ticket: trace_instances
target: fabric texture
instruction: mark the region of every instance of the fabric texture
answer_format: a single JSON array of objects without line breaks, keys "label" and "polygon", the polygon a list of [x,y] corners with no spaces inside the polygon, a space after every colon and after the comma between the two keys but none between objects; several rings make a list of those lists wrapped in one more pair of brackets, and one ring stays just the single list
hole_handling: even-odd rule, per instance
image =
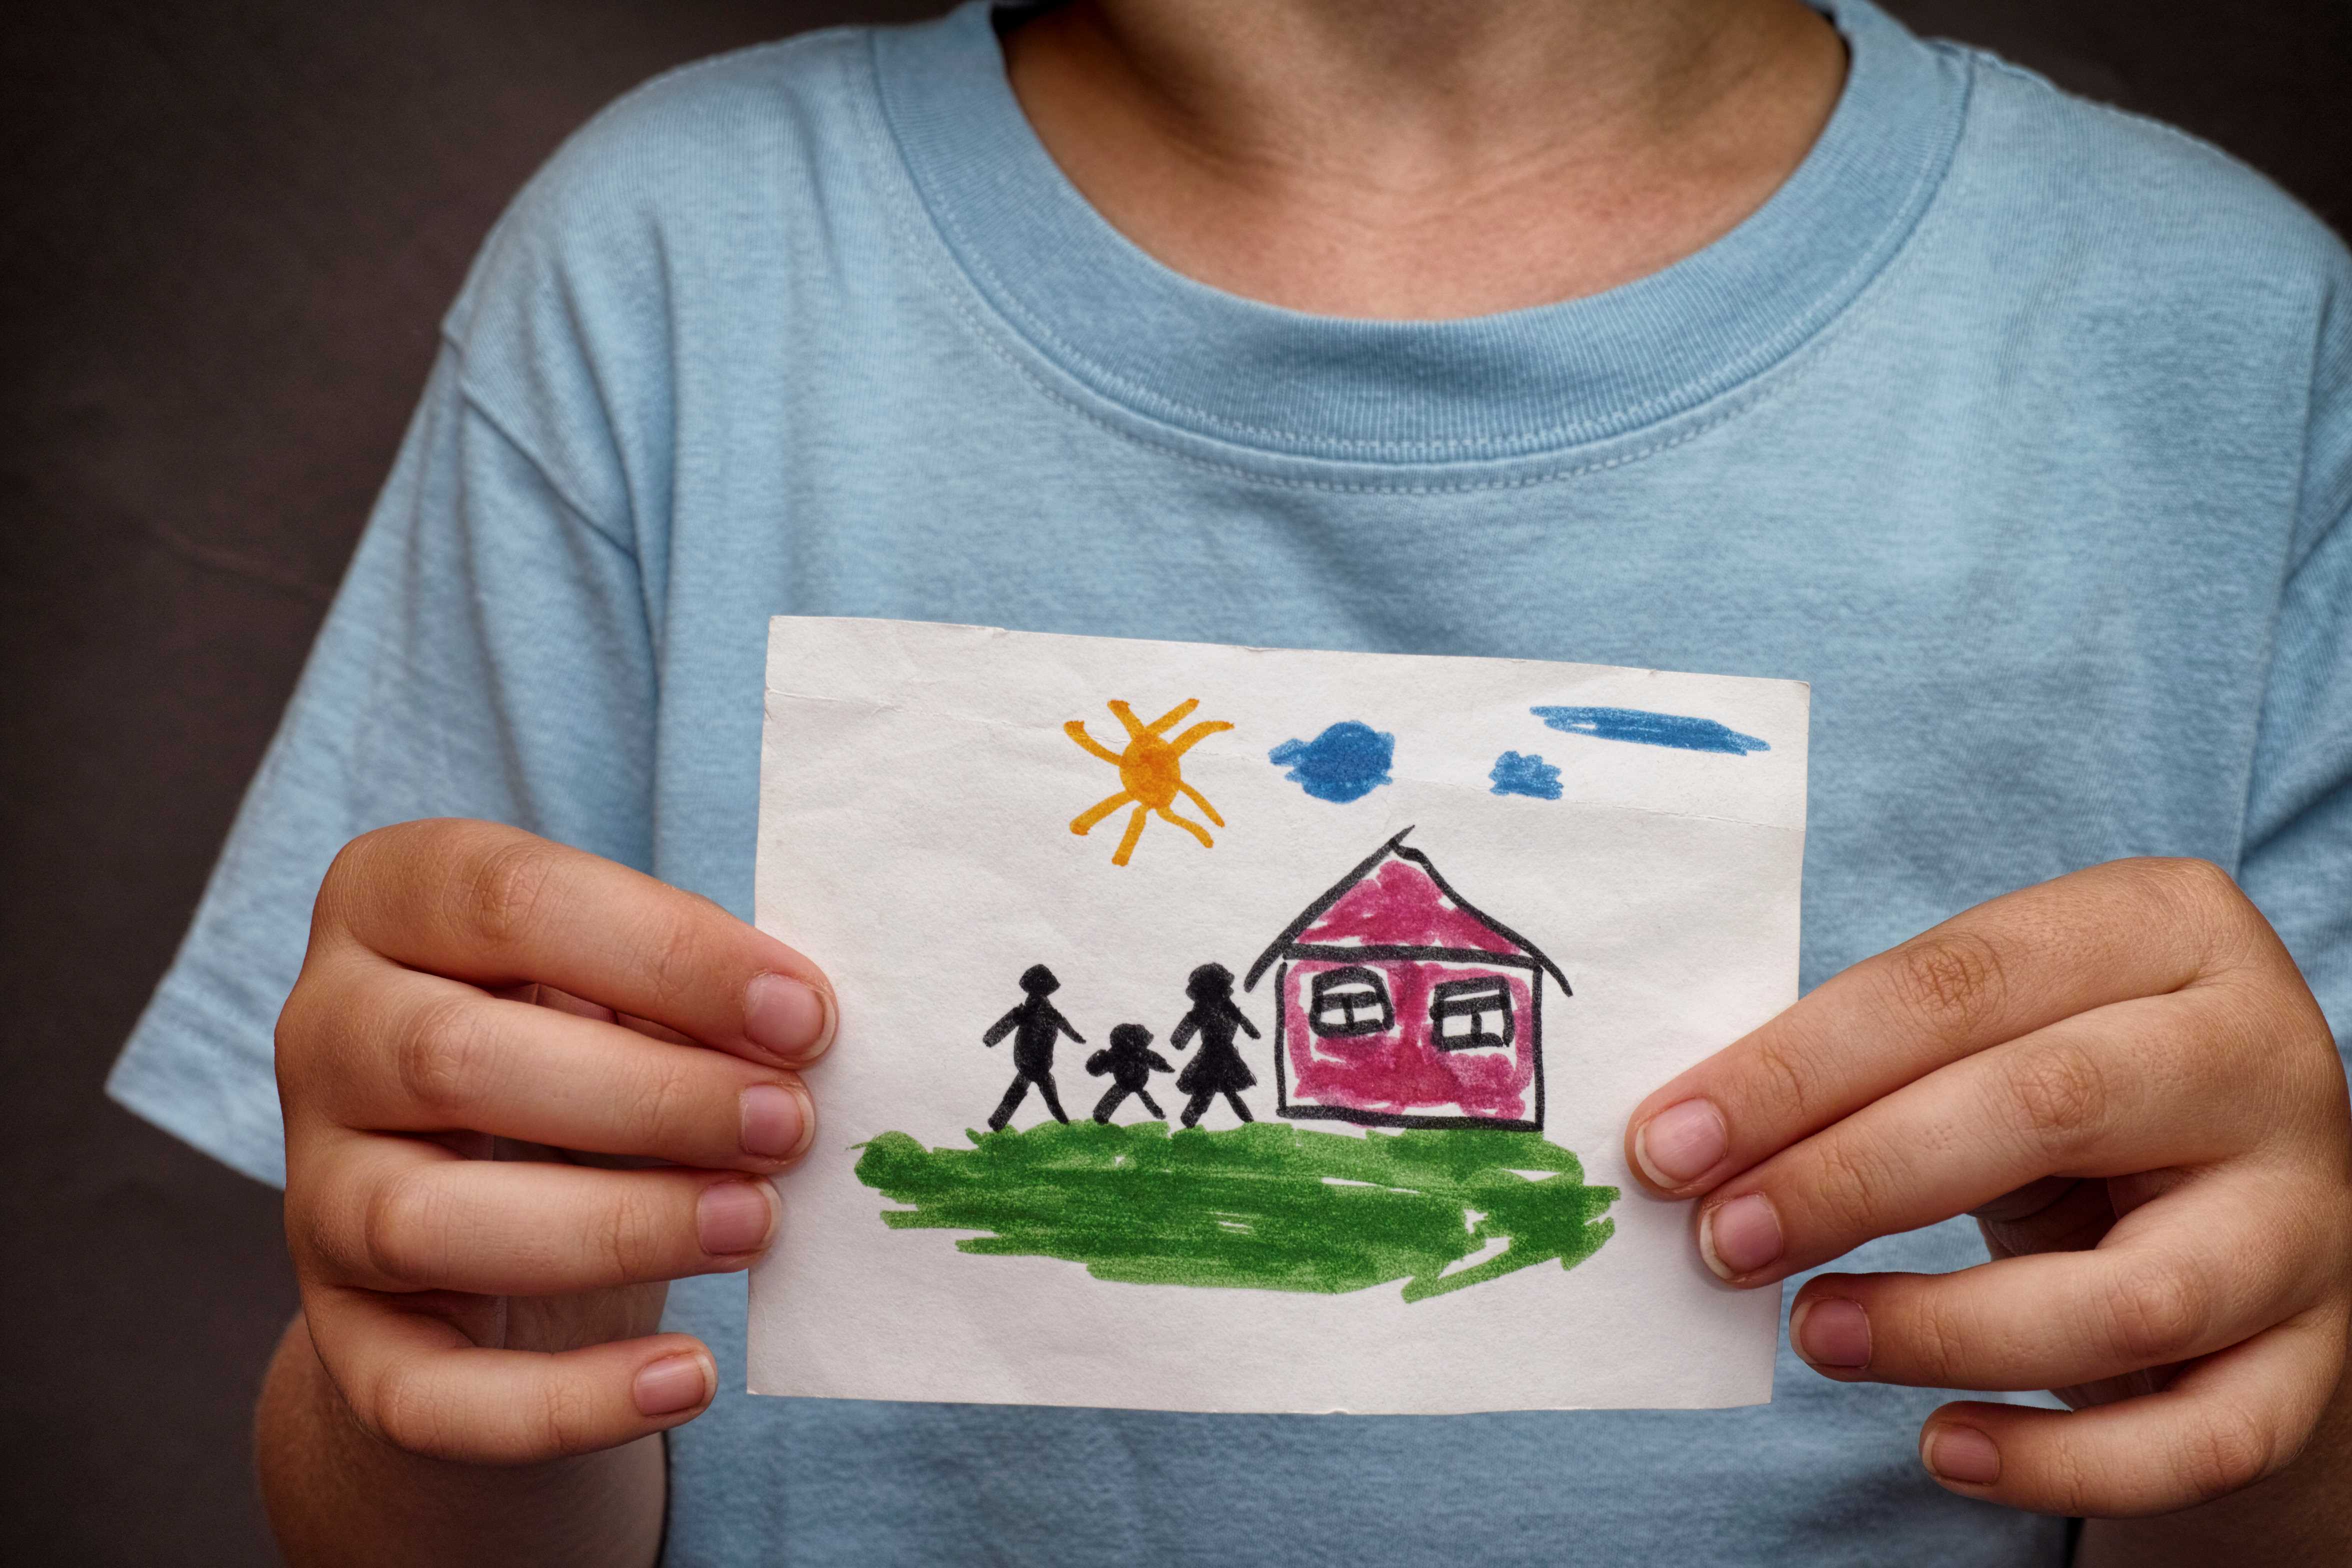
[{"label": "fabric texture", "polygon": [[[2281,928],[2344,1038],[2352,1017],[2351,261],[2324,228],[2253,174],[2179,133],[2079,101],[1981,54],[1919,42],[1863,0],[1836,0],[1853,68],[1832,125],[1780,194],[1724,240],[1662,274],[1593,299],[1461,322],[1338,321],[1238,300],[1160,268],[1088,210],[1026,129],[981,5],[912,30],[832,32],[722,58],[649,83],[585,128],[516,201],[460,295],[411,436],[186,942],[110,1080],[121,1102],[262,1181],[283,1180],[269,1040],[325,865],[357,832],[420,815],[496,817],[629,863],[750,915],[765,618],[780,613],[905,616],[1104,635],[1558,658],[1811,679],[1816,713],[1801,978],[1806,986],[1983,898],[2120,855],[2200,855],[2230,868]],[[2058,1563],[2063,1526],[1953,1498],[1925,1479],[1913,1443],[1935,1392],[1834,1385],[1786,1359],[1774,1405],[1748,1411],[1353,1419],[755,1400],[733,1392],[673,1437],[668,1563],[1556,1561]],[[706,1337],[740,1388],[744,1285],[730,1278],[674,1288],[670,1325]],[[1870,1245],[1842,1266],[1948,1270],[1984,1256],[1958,1223]],[[1609,1355],[1563,1322],[1559,1354]]]}]

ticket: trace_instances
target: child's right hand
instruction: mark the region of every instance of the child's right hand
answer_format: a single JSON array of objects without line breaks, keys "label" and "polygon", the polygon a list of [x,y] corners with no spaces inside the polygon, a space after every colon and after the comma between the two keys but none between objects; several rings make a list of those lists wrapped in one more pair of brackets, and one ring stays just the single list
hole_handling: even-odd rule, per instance
[{"label": "child's right hand", "polygon": [[438,820],[404,824],[359,837],[340,855],[321,886],[304,967],[277,1026],[277,1065],[288,1140],[287,1227],[310,1342],[359,1425],[399,1448],[461,1462],[521,1464],[616,1446],[690,1420],[716,1393],[716,1364],[694,1338],[656,1333],[667,1279],[746,1268],[769,1243],[781,1215],[767,1176],[803,1152],[814,1129],[808,1094],[793,1071],[831,1044],[835,1005],[814,964],[706,900],[613,863],[493,824]]}]

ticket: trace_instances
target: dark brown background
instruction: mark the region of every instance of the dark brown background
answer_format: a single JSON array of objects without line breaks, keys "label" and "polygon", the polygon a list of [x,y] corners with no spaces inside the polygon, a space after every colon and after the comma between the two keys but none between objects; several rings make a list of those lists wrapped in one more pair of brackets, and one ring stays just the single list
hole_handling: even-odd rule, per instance
[{"label": "dark brown background", "polygon": [[[410,0],[360,6],[304,0],[111,0],[35,11],[0,33],[0,983],[7,1139],[0,1197],[9,1269],[0,1358],[0,1556],[39,1563],[252,1563],[271,1559],[247,1472],[247,1409],[259,1367],[292,1302],[272,1195],[106,1103],[100,1082],[175,942],[388,463],[433,352],[436,318],[503,201],[569,129],[628,85],[684,58],[824,24],[927,14],[935,4],[731,0]],[[1990,46],[2078,90],[2184,124],[2265,170],[2343,228],[2352,217],[2352,5],[2344,1],[1900,0],[1892,7],[1919,28]]]}]

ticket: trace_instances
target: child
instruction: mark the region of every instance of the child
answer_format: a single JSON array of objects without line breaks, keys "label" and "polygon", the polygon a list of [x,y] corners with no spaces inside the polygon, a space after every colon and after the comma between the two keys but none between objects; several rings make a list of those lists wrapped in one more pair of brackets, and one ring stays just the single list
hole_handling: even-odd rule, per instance
[{"label": "child", "polygon": [[[302,1303],[265,1387],[257,1439],[270,1515],[294,1563],[1516,1562],[2060,1563],[2082,1514],[2079,1563],[2345,1562],[2350,1119],[2334,1044],[2352,1001],[2352,263],[2316,222],[2210,149],[1904,30],[1865,1],[1615,0],[1087,0],[757,48],[665,77],[584,129],[499,224],[455,309],[416,423],[187,941],[112,1080],[121,1100],[261,1179],[282,1180]],[[1694,1199],[1693,1258],[1740,1289],[1802,1281],[1771,1406],[1352,1421],[744,1398],[740,1271],[782,1222],[763,1181],[814,1135],[801,1065],[834,1037],[824,976],[749,925],[765,619],[777,612],[908,616],[1081,633],[1570,659],[1811,679],[1816,698],[1801,1004],[1640,1106],[1627,1152],[1658,1195]],[[1625,1354],[1560,1322],[1560,1355]]]},{"label": "child", "polygon": [[1151,1116],[1164,1121],[1165,1113],[1149,1093],[1148,1085],[1151,1072],[1171,1072],[1171,1064],[1150,1048],[1152,1035],[1140,1025],[1122,1024],[1112,1028],[1108,1047],[1094,1054],[1086,1064],[1090,1076],[1110,1075],[1112,1083],[1093,1111],[1094,1121],[1108,1126],[1116,1110],[1130,1095],[1139,1099]]}]

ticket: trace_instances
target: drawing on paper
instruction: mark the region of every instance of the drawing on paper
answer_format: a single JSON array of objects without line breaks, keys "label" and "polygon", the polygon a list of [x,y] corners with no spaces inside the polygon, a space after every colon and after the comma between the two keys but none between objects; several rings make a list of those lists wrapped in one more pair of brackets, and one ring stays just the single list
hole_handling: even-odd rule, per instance
[{"label": "drawing on paper", "polygon": [[1713,720],[1612,707],[1538,706],[1529,710],[1553,730],[1601,739],[1682,750],[1743,755],[1772,750],[1769,743],[1755,736],[1744,734]]},{"label": "drawing on paper", "polygon": [[1122,806],[1133,807],[1111,862],[1119,867],[1128,865],[1150,814],[1192,834],[1205,847],[1214,847],[1209,829],[1172,810],[1177,795],[1183,795],[1217,827],[1225,822],[1207,799],[1181,777],[1181,758],[1207,735],[1234,728],[1230,722],[1203,720],[1170,740],[1165,732],[1200,706],[1197,698],[1185,700],[1147,726],[1125,700],[1112,700],[1106,704],[1128,733],[1128,745],[1115,752],[1093,738],[1080,719],[1066,721],[1065,731],[1083,750],[1118,768],[1122,789],[1083,812],[1069,823],[1071,833],[1083,837]]},{"label": "drawing on paper", "polygon": [[1526,754],[1507,750],[1500,754],[1489,773],[1490,793],[1496,795],[1519,795],[1556,801],[1563,795],[1559,767],[1547,763],[1540,755]]},{"label": "drawing on paper", "polygon": [[1559,968],[1517,933],[1468,903],[1401,832],[1307,906],[1253,963],[1245,990],[1274,970],[1274,1050],[1280,1115],[1384,1125],[1540,1129],[1543,1123],[1542,998],[1547,979],[1566,997],[1572,994]]},{"label": "drawing on paper", "polygon": [[1153,1036],[1139,1024],[1121,1024],[1111,1030],[1108,1046],[1089,1058],[1086,1067],[1090,1076],[1110,1076],[1112,1082],[1091,1115],[1097,1124],[1109,1125],[1114,1115],[1129,1096],[1137,1097],[1152,1117],[1164,1121],[1166,1114],[1148,1091],[1150,1074],[1174,1071],[1171,1064],[1150,1048]]},{"label": "drawing on paper", "polygon": [[1257,1081],[1234,1045],[1237,1031],[1260,1039],[1260,1033],[1232,1000],[1234,975],[1224,966],[1212,963],[1194,968],[1188,980],[1187,994],[1193,1004],[1171,1033],[1170,1046],[1181,1052],[1196,1035],[1202,1043],[1198,1054],[1179,1077],[1176,1088],[1191,1098],[1181,1118],[1183,1128],[1194,1128],[1218,1095],[1223,1095],[1243,1124],[1255,1120],[1239,1093]]},{"label": "drawing on paper", "polygon": [[[1318,897],[1263,951],[1240,989],[1250,992],[1269,973],[1278,1122],[1255,1121],[1242,1093],[1259,1082],[1240,1042],[1265,1038],[1236,997],[1234,972],[1215,962],[1192,968],[1169,1048],[1192,1054],[1175,1081],[1187,1101],[1175,1131],[1148,1090],[1152,1073],[1174,1071],[1142,1023],[1118,1023],[1086,1068],[1112,1081],[1088,1121],[1070,1124],[1055,1096],[1051,1069],[1057,1041],[1084,1037],[1049,1000],[1059,981],[1041,963],[1020,977],[1025,998],[986,1030],[986,1046],[1013,1037],[1016,1079],[968,1147],[928,1147],[906,1132],[887,1132],[862,1146],[856,1177],[900,1206],[880,1215],[890,1228],[969,1230],[961,1252],[1064,1258],[1108,1281],[1340,1293],[1402,1280],[1407,1301],[1440,1295],[1548,1261],[1572,1268],[1609,1239],[1616,1188],[1586,1185],[1577,1157],[1543,1139],[1543,991],[1571,995],[1565,974],[1526,940],[1466,901],[1400,832]],[[1008,1124],[1033,1086],[1055,1120],[1014,1131]],[[1368,1124],[1361,1133],[1313,1131],[1292,1123],[1318,1118]],[[1197,1125],[1222,1098],[1240,1124],[1212,1131]],[[1138,1098],[1153,1121],[1114,1122],[1129,1098]]]},{"label": "drawing on paper", "polygon": [[855,1169],[859,1181],[907,1207],[882,1212],[890,1228],[982,1232],[956,1244],[966,1254],[1052,1258],[1083,1265],[1097,1279],[1140,1285],[1202,1286],[1339,1294],[1404,1280],[1403,1300],[1420,1301],[1555,1260],[1566,1269],[1591,1256],[1612,1237],[1617,1188],[1587,1185],[1576,1156],[1531,1131],[1412,1130],[1352,1136],[1265,1121],[1217,1131],[1171,1131],[1159,1121],[1107,1126],[1087,1122],[971,1137],[971,1148],[927,1148],[905,1132],[886,1132],[865,1146]]},{"label": "drawing on paper", "polygon": [[1286,770],[1286,776],[1312,798],[1340,804],[1352,803],[1391,781],[1395,737],[1357,721],[1344,721],[1329,725],[1312,741],[1290,739],[1271,749],[1268,761]]},{"label": "drawing on paper", "polygon": [[1086,1042],[1047,999],[1059,986],[1059,980],[1046,965],[1036,964],[1025,971],[1019,981],[1025,998],[992,1025],[982,1037],[983,1045],[992,1048],[1009,1035],[1013,1035],[1015,1077],[988,1122],[992,1131],[1002,1131],[1032,1086],[1035,1087],[1056,1121],[1066,1123],[1069,1121],[1059,1101],[1052,1077],[1053,1058],[1059,1036],[1066,1035],[1075,1043]]}]

